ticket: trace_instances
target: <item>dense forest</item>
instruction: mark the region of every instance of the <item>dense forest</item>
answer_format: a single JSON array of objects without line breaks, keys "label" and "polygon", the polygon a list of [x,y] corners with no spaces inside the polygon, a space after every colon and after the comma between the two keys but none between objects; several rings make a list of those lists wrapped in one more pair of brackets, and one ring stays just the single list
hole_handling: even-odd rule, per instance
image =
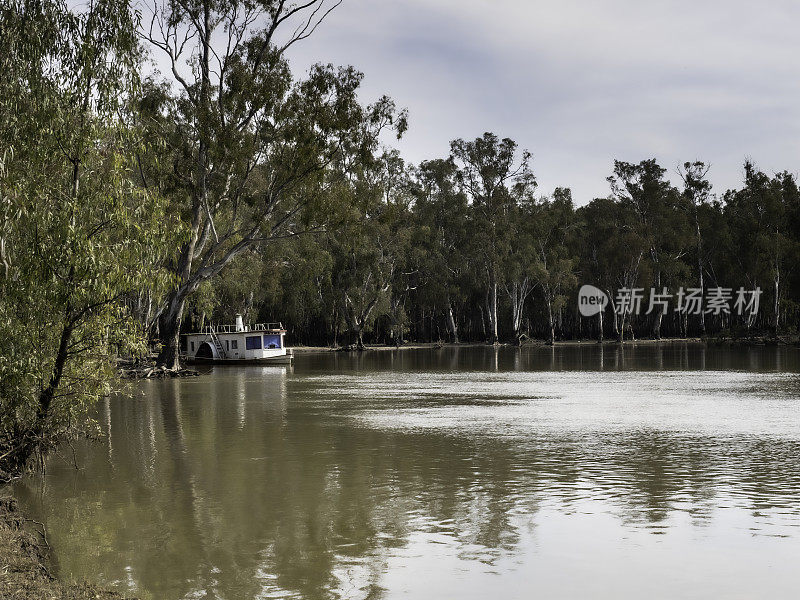
[{"label": "dense forest", "polygon": [[[706,164],[690,161],[677,170],[684,183],[679,189],[668,183],[666,170],[651,158],[635,164],[616,161],[609,179],[610,194],[577,207],[568,187],[539,195],[527,153],[517,152],[515,142],[488,133],[473,141],[454,140],[450,156],[407,167],[394,151],[381,155],[364,182],[354,182],[355,201],[349,221],[316,234],[254,249],[198,293],[188,307],[195,327],[207,321],[230,322],[237,311],[254,320],[284,320],[296,344],[352,344],[362,340],[391,344],[407,341],[516,342],[530,338],[545,340],[717,335],[792,332],[797,324],[798,277],[793,267],[800,244],[800,198],[795,177],[787,172],[770,176],[745,163],[742,188],[713,196]],[[727,290],[729,299],[724,310],[678,311],[679,289]],[[577,292],[582,283],[597,285],[612,299],[602,316],[587,319],[578,313]],[[643,288],[641,314],[617,314],[612,303],[621,288]],[[757,312],[739,313],[734,306],[739,288],[762,291]],[[665,291],[673,297],[670,306],[647,313],[651,290]]]},{"label": "dense forest", "polygon": [[[450,144],[450,154],[409,165],[391,144],[407,130],[409,116],[388,97],[362,102],[359,70],[320,63],[304,74],[291,70],[288,50],[314,33],[337,2],[166,0],[147,6],[120,0],[94,0],[76,10],[60,0],[0,0],[0,338],[0,475],[14,473],[80,422],[87,404],[110,389],[116,357],[157,353],[160,366],[179,368],[180,334],[209,323],[231,322],[237,312],[250,321],[282,321],[293,345],[399,344],[409,341],[519,343],[529,339],[553,340],[793,332],[797,328],[800,275],[793,268],[800,243],[800,198],[793,173],[766,174],[747,161],[739,189],[711,190],[708,164],[692,160],[677,168],[651,159],[610,164],[606,198],[573,198],[568,185],[551,191],[538,189],[532,155],[508,137],[470,132]],[[594,284],[613,298],[619,288],[653,289],[675,294],[679,288],[762,289],[759,313],[686,313],[663,307],[643,314],[617,314],[611,305],[596,318],[579,317],[575,295],[581,284]]]}]

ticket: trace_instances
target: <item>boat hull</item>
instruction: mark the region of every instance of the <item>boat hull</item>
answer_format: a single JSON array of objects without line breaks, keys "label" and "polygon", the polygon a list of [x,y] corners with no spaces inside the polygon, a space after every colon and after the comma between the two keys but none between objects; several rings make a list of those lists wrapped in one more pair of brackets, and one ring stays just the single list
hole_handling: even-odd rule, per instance
[{"label": "boat hull", "polygon": [[285,355],[252,359],[223,359],[217,358],[185,357],[186,363],[199,364],[228,365],[280,365],[291,364],[294,355],[289,354]]}]

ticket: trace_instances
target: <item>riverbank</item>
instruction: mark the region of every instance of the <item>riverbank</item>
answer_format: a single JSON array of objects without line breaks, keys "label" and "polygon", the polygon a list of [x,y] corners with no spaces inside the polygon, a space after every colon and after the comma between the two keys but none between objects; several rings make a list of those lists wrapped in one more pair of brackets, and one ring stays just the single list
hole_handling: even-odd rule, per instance
[{"label": "riverbank", "polygon": [[[469,342],[456,344],[440,342],[411,342],[398,346],[379,344],[366,344],[363,351],[419,350],[424,349],[485,347],[491,347],[491,344],[480,342]],[[700,338],[664,338],[659,340],[649,339],[626,340],[623,345],[654,344],[695,343],[702,344],[708,341]],[[357,352],[358,350],[353,347],[305,346],[291,346],[294,354],[317,352]],[[564,340],[555,342],[554,346],[598,346],[597,340]],[[520,347],[535,347],[546,348],[551,346],[542,340],[526,340]],[[603,345],[620,345],[615,339],[607,339],[602,342]],[[518,347],[513,344],[501,343],[497,347]]]},{"label": "riverbank", "polygon": [[155,354],[146,360],[136,360],[128,358],[121,358],[117,360],[117,368],[120,378],[125,379],[166,379],[171,378],[194,377],[199,376],[199,372],[188,368],[173,369],[169,369],[163,366],[156,366]]},{"label": "riverbank", "polygon": [[[662,338],[661,339],[645,338],[624,341],[623,346],[650,345],[665,345],[682,343],[711,345],[716,346],[741,346],[800,345],[800,339],[796,334],[776,337],[764,336],[738,337],[704,337]],[[488,347],[492,345],[482,342],[470,342],[455,344],[447,342],[411,342],[398,346],[379,344],[366,344],[362,351],[380,351],[483,347]],[[596,346],[600,343],[595,339],[569,340],[556,341],[552,346],[543,340],[533,339],[527,339],[519,346],[543,348],[551,347]],[[293,353],[344,352],[357,352],[357,348],[350,346],[292,346]],[[619,346],[620,342],[613,338],[607,338],[602,341],[603,346]],[[501,343],[496,345],[500,347],[518,347],[513,344],[507,343]]]},{"label": "riverbank", "polygon": [[41,525],[25,518],[19,511],[16,500],[7,494],[0,496],[0,598],[10,600],[123,600],[123,596],[88,583],[68,583],[62,582],[53,577],[47,565],[48,548],[44,531]]}]

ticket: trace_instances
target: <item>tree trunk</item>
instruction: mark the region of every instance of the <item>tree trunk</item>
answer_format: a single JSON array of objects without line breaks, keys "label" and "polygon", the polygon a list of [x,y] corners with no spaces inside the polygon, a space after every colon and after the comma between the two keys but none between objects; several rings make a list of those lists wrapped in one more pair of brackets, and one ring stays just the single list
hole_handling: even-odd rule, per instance
[{"label": "tree trunk", "polygon": [[655,316],[653,330],[653,334],[656,339],[661,340],[661,327],[663,318],[664,310],[664,306],[659,306],[657,314]]},{"label": "tree trunk", "polygon": [[448,327],[451,337],[451,342],[455,344],[459,344],[459,338],[458,334],[457,325],[454,318],[454,313],[452,308],[452,304],[448,299],[447,322]]},{"label": "tree trunk", "polygon": [[[661,338],[661,328],[664,311],[663,305],[659,305],[658,311],[654,318],[652,333],[655,339],[660,340]],[[657,291],[658,290],[666,291],[666,287],[662,290],[661,279],[661,271],[659,270],[656,274],[655,282]],[[655,255],[654,251],[650,252]],[[650,290],[652,294],[654,290]]]},{"label": "tree trunk", "polygon": [[602,344],[603,340],[603,310],[598,311],[598,343]]},{"label": "tree trunk", "polygon": [[773,329],[774,335],[777,336],[779,328],[779,302],[780,280],[780,273],[778,269],[776,263],[776,272],[774,280],[774,302]]},{"label": "tree trunk", "polygon": [[498,344],[498,331],[497,308],[497,296],[498,286],[495,279],[490,286],[488,293],[487,306],[488,316],[490,329],[489,332],[489,344]]},{"label": "tree trunk", "polygon": [[0,481],[6,483],[23,471],[32,459],[37,453],[40,457],[48,442],[46,432],[47,421],[50,414],[51,405],[60,384],[69,353],[69,347],[75,326],[73,321],[67,320],[62,329],[59,345],[51,375],[47,386],[39,394],[36,419],[32,427],[16,432],[13,449],[0,456]]},{"label": "tree trunk", "polygon": [[185,304],[186,299],[186,295],[179,292],[173,292],[170,297],[167,310],[162,313],[160,320],[160,328],[162,348],[157,359],[157,364],[166,368],[176,370],[180,368],[180,332]]},{"label": "tree trunk", "polygon": [[518,345],[520,337],[520,329],[521,315],[522,313],[520,297],[517,288],[517,284],[512,284],[512,292],[509,294],[512,307],[512,327],[514,334],[514,340]]},{"label": "tree trunk", "polygon": [[363,329],[359,328],[357,331],[357,341],[356,346],[357,350],[362,351],[365,349],[364,341],[363,340]]},{"label": "tree trunk", "polygon": [[549,297],[546,301],[548,310],[549,330],[549,345],[553,346],[555,341],[555,327],[553,314],[552,309],[552,303]]},{"label": "tree trunk", "polygon": [[[702,264],[702,239],[699,225],[699,221],[697,217],[697,213],[695,210],[695,217],[697,244],[698,262],[699,284],[700,289],[704,291],[704,278]],[[706,336],[705,312],[701,310],[700,315],[700,328],[701,336]]]}]

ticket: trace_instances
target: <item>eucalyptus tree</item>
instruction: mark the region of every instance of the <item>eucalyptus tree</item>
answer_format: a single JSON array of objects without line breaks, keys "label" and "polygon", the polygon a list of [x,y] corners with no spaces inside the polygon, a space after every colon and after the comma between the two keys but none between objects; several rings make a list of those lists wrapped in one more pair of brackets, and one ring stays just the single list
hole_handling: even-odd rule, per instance
[{"label": "eucalyptus tree", "polygon": [[572,240],[577,232],[579,225],[575,212],[571,192],[568,188],[557,188],[550,199],[545,199],[533,206],[530,216],[531,235],[534,252],[532,279],[541,289],[548,317],[548,340],[551,345],[555,342],[555,314],[563,309],[567,301],[567,292],[574,288],[577,281],[575,273],[577,258],[573,255],[574,247]]},{"label": "eucalyptus tree", "polygon": [[[649,272],[651,282],[655,289],[659,293],[684,274],[688,267],[683,260],[690,242],[691,235],[683,200],[678,192],[664,177],[666,171],[653,158],[636,164],[614,161],[614,174],[608,178],[614,197],[636,215],[638,234],[646,244],[647,260],[643,265]],[[665,310],[663,303],[655,307],[652,330],[656,338],[661,338],[661,326]]]},{"label": "eucalyptus tree", "polygon": [[408,321],[406,306],[411,294],[418,288],[420,276],[420,264],[424,252],[413,242],[412,238],[417,228],[417,222],[411,208],[414,198],[412,192],[412,170],[405,163],[397,150],[387,150],[381,155],[373,184],[380,188],[385,213],[382,217],[387,227],[383,238],[378,242],[383,243],[386,236],[393,241],[392,257],[394,265],[390,284],[389,305],[387,310],[389,341],[396,345],[403,344]]},{"label": "eucalyptus tree", "polygon": [[336,344],[340,320],[338,312],[339,305],[331,284],[333,257],[324,233],[301,236],[281,241],[277,248],[271,247],[268,252],[257,252],[256,256],[263,262],[262,276],[257,284],[263,292],[265,298],[257,307],[259,320],[272,321],[279,320],[285,324],[294,343],[324,344],[331,340]]},{"label": "eucalyptus tree", "polygon": [[781,300],[786,280],[798,256],[798,241],[792,227],[800,213],[800,195],[795,177],[787,172],[780,173],[770,178],[748,161],[744,165],[745,177],[744,186],[741,190],[729,191],[725,194],[724,213],[734,239],[739,247],[735,258],[742,283],[751,289],[763,286],[771,292],[773,304],[770,327],[775,335],[779,331],[781,319]]},{"label": "eucalyptus tree", "polygon": [[[279,293],[276,288],[278,281],[273,276],[273,263],[270,259],[282,260],[284,256],[283,248],[273,248],[273,257],[263,256],[258,252],[259,248],[255,247],[244,253],[217,277],[206,282],[208,289],[205,299],[211,314],[217,316],[217,322],[233,323],[237,314],[242,316],[245,322],[253,322],[258,320],[258,307],[264,304],[268,295]],[[204,310],[201,316],[206,316]],[[190,301],[189,306],[194,303]]]},{"label": "eucalyptus tree", "polygon": [[422,162],[416,171],[415,184],[412,190],[414,198],[413,210],[416,217],[413,246],[420,257],[417,262],[420,273],[419,283],[416,296],[420,303],[440,306],[443,311],[451,342],[456,343],[460,341],[456,312],[465,295],[465,288],[469,287],[468,275],[469,271],[468,264],[471,248],[469,241],[467,196],[458,186],[456,164],[450,159],[436,159]]},{"label": "eucalyptus tree", "polygon": [[372,165],[371,172],[364,170],[350,181],[341,193],[352,195],[352,199],[345,203],[351,214],[346,217],[337,231],[325,237],[332,256],[331,292],[337,299],[339,312],[342,316],[352,341],[358,349],[364,349],[364,335],[373,325],[376,317],[391,312],[392,285],[396,280],[396,272],[407,252],[410,235],[408,225],[409,199],[402,194],[385,196],[386,190],[381,184],[388,161],[378,161]]},{"label": "eucalyptus tree", "polygon": [[[709,204],[711,185],[707,177],[711,166],[701,161],[694,162],[685,162],[680,173],[684,186],[682,194],[691,214],[691,220],[694,225],[697,278],[698,286],[701,290],[705,289],[704,271],[706,267],[706,261],[703,243],[703,232],[701,228],[701,211]],[[703,336],[706,332],[705,311],[700,312],[700,329]]]},{"label": "eucalyptus tree", "polygon": [[[649,247],[640,232],[638,217],[629,205],[619,202],[610,197],[596,199],[578,210],[579,216],[586,226],[582,231],[582,244],[584,255],[582,259],[584,276],[590,276],[595,285],[603,290],[611,302],[611,309],[613,320],[613,329],[618,341],[622,342],[625,338],[626,325],[631,322],[631,313],[624,311],[618,311],[615,303],[616,291],[622,288],[632,289],[639,280],[642,261]],[[598,318],[602,337],[602,311]]]},{"label": "eucalyptus tree", "polygon": [[143,348],[143,341],[121,299],[154,277],[147,267],[165,241],[167,224],[159,198],[134,184],[131,157],[135,138],[118,119],[121,102],[135,88],[135,14],[125,0],[94,0],[83,12],[74,12],[59,0],[36,2],[9,0],[0,9],[0,202],[0,371],[0,478],[11,478],[85,419],[87,405],[107,391],[114,374],[114,354]]},{"label": "eucalyptus tree", "polygon": [[451,143],[451,154],[458,167],[458,181],[470,200],[471,224],[474,241],[480,253],[480,261],[486,288],[486,310],[489,327],[489,343],[498,343],[498,289],[503,281],[503,265],[511,251],[511,242],[513,235],[512,220],[520,203],[530,198],[536,186],[536,181],[530,167],[531,154],[527,151],[517,153],[517,143],[508,138],[500,139],[494,134],[488,132],[473,141],[456,140]]},{"label": "eucalyptus tree", "polygon": [[510,301],[512,329],[515,343],[520,343],[522,334],[522,322],[525,311],[525,305],[535,286],[539,260],[536,244],[535,233],[536,205],[531,197],[519,204],[511,207],[511,217],[509,221],[509,235],[508,251],[502,263],[502,271],[503,275],[502,288]]},{"label": "eucalyptus tree", "polygon": [[178,365],[179,335],[186,299],[250,247],[323,227],[337,197],[330,189],[330,175],[335,166],[362,160],[376,150],[380,131],[394,126],[400,134],[405,127],[405,115],[396,111],[393,102],[385,97],[366,107],[356,98],[362,77],[355,69],[316,65],[304,79],[294,80],[286,56],[288,49],[310,36],[336,5],[320,0],[292,4],[283,0],[166,0],[156,5],[142,30],[142,36],[168,64],[169,85],[155,86],[142,107],[153,138],[164,140],[170,152],[159,179],[166,179],[173,211],[180,219],[187,235],[168,262],[175,284],[163,303],[158,332],[163,345],[158,362],[173,367]]}]

